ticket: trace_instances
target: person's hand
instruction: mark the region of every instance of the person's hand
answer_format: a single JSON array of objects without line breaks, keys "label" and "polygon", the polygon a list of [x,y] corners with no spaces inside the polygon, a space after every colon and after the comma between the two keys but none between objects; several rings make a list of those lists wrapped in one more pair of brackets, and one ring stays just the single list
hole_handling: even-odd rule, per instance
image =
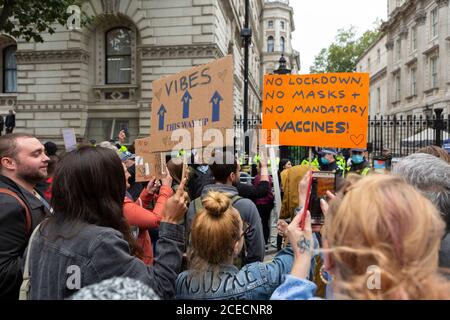
[{"label": "person's hand", "polygon": [[[328,202],[326,200],[322,199],[320,199],[320,205],[323,213],[325,219],[329,208]],[[319,224],[315,225],[312,225],[312,231],[315,232],[320,232],[322,228],[323,225]],[[332,193],[329,191],[326,192],[328,198],[331,200],[335,198],[336,196]]]},{"label": "person's hand", "polygon": [[173,178],[172,177],[169,172],[170,171],[166,169],[167,174],[166,175],[162,180],[162,185],[165,186],[172,187]]},{"label": "person's hand", "polygon": [[[301,255],[312,255],[313,247],[313,240],[311,222],[311,216],[309,210],[305,213],[302,208],[302,211],[294,217],[293,221],[289,225],[287,228],[287,235],[294,249],[294,253]],[[307,214],[305,221],[304,229],[302,230],[300,227],[300,223],[301,219],[304,214]]]},{"label": "person's hand", "polygon": [[268,161],[264,153],[261,153],[260,155],[260,159],[259,160],[261,165],[261,169],[263,167],[266,167],[266,169],[268,165]]},{"label": "person's hand", "polygon": [[157,193],[160,186],[160,182],[158,179],[157,181],[155,177],[152,177],[147,185],[147,191],[149,194],[153,194]]},{"label": "person's hand", "polygon": [[163,212],[163,217],[161,221],[174,224],[178,224],[178,222],[182,220],[187,210],[186,199],[187,194],[184,189],[187,179],[183,179],[177,191],[173,196],[169,198],[165,204]]},{"label": "person's hand", "polygon": [[287,228],[289,224],[284,220],[280,220],[282,219],[278,220],[277,227],[278,234],[281,236],[285,236],[286,234]]},{"label": "person's hand", "polygon": [[125,143],[126,135],[124,130],[121,130],[118,135],[118,139],[121,145],[123,145]]},{"label": "person's hand", "polygon": [[302,180],[301,179],[298,185],[298,190],[299,204],[300,206],[304,206],[306,201],[308,189],[309,182],[312,174],[312,171],[308,171],[304,176]]},{"label": "person's hand", "polygon": [[[328,202],[326,200],[322,199],[320,201],[320,205],[325,218],[326,218],[329,207]],[[326,192],[328,199],[329,197],[330,201],[332,200],[337,196],[332,193],[333,192],[328,191]]]},{"label": "person's hand", "polygon": [[[306,279],[309,274],[314,246],[311,223],[310,211],[305,212],[303,210],[298,214],[296,215],[287,229],[287,235],[294,251],[294,263],[291,271],[291,275],[304,279]],[[300,227],[300,223],[301,219],[304,214],[307,214],[303,231]]]}]

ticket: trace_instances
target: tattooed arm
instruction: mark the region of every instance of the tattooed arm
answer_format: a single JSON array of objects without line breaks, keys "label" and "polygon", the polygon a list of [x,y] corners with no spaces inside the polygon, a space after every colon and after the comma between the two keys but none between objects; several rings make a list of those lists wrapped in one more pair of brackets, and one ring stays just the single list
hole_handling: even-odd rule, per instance
[{"label": "tattooed arm", "polygon": [[[291,275],[298,277],[298,278],[307,279],[310,271],[312,257],[314,246],[311,224],[311,219],[309,211],[305,213],[302,211],[296,216],[292,222],[288,227],[287,231],[290,242],[292,245],[294,253],[294,262],[291,271]],[[307,214],[305,222],[305,227],[302,231],[299,226],[301,217],[304,215],[302,214]]]}]

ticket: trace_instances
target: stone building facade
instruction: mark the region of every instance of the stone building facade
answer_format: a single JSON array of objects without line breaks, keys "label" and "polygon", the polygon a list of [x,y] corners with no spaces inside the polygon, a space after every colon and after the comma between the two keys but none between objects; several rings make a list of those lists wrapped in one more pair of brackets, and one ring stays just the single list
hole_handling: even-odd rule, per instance
[{"label": "stone building facade", "polygon": [[[245,0],[86,0],[81,9],[94,19],[92,23],[78,30],[70,30],[65,26],[56,26],[56,34],[43,34],[44,43],[25,42],[21,40],[15,40],[5,35],[0,36],[0,48],[3,74],[2,81],[3,90],[0,96],[0,112],[5,115],[9,109],[16,109],[16,131],[34,134],[44,141],[53,140],[62,145],[61,128],[74,128],[78,138],[100,141],[115,138],[121,129],[127,128],[130,140],[140,136],[148,136],[150,129],[150,109],[152,98],[152,81],[197,65],[231,54],[234,58],[235,71],[234,110],[229,110],[237,115],[242,114],[244,54],[241,32],[244,24]],[[264,10],[269,4],[262,0],[250,0],[250,22],[253,33],[250,54],[249,115],[259,115],[261,111],[262,78],[265,70],[265,49]],[[292,52],[290,40],[293,29],[292,10],[285,1],[270,1],[271,10],[275,7],[280,7],[290,15],[286,17],[287,28],[283,34],[287,40],[286,51]]]},{"label": "stone building facade", "polygon": [[[360,59],[357,66],[358,71],[369,71],[376,81],[371,83],[371,114],[378,113],[388,115],[402,115],[408,117],[415,115],[431,115],[434,109],[442,108],[444,116],[450,114],[450,11],[449,0],[388,0],[388,21],[382,25],[382,36]],[[380,71],[385,68],[386,72],[379,74],[377,68],[374,69],[373,62],[378,50],[384,51],[383,45],[386,49],[386,57],[379,67]],[[376,94],[377,87],[381,88],[380,103]]]},{"label": "stone building facade", "polygon": [[289,6],[289,0],[266,0],[263,13],[262,24],[262,30],[264,30],[263,49],[263,68],[264,74],[269,74],[278,68],[281,54],[285,55],[287,62],[287,68],[291,70],[293,74],[297,74],[300,70],[300,55],[292,46],[292,34],[295,30],[295,25],[293,16],[294,14],[292,7]]}]

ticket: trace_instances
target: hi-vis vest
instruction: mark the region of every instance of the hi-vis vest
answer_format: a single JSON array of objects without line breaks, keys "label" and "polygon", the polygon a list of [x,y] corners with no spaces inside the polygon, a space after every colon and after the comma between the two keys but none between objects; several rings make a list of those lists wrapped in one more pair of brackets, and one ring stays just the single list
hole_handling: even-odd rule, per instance
[{"label": "hi-vis vest", "polygon": [[[359,172],[355,171],[354,173],[358,174],[364,177],[368,175],[370,171],[371,168],[369,167],[367,167],[363,169]],[[347,169],[343,171],[343,177],[345,177],[345,171],[350,172],[351,166],[350,166],[346,168]]]},{"label": "hi-vis vest", "polygon": [[[312,161],[311,166],[314,167],[315,169],[319,169],[319,163],[318,158],[316,158]],[[304,166],[309,166],[309,161],[306,159],[302,161],[301,165]]]}]

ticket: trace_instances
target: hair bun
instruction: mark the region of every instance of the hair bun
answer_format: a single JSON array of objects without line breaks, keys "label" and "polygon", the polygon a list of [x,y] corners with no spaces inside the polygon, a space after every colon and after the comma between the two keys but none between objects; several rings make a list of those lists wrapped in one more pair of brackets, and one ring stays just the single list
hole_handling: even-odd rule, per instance
[{"label": "hair bun", "polygon": [[231,205],[231,201],[229,197],[225,194],[221,192],[217,192],[211,191],[213,192],[209,192],[203,199],[202,202],[204,207],[209,214],[219,217],[220,216],[229,209]]}]

